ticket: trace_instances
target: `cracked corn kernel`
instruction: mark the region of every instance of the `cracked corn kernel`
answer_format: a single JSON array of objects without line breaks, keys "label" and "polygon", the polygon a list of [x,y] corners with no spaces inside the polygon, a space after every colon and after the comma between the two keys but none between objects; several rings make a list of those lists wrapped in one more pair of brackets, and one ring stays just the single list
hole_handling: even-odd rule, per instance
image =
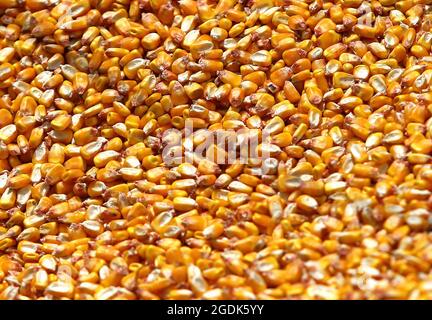
[{"label": "cracked corn kernel", "polygon": [[[431,23],[430,4],[426,1],[291,1],[288,5],[279,0],[236,1],[117,1],[61,0],[56,2],[0,0],[0,299],[372,299],[431,299],[431,254],[432,166]],[[214,146],[201,155],[187,153],[187,149],[206,140],[205,132],[234,131],[235,144]],[[249,138],[258,138],[256,150],[242,150]],[[224,163],[232,151],[247,160]],[[188,137],[185,133],[189,121],[199,131]],[[184,130],[182,135],[171,134],[170,129]]]}]

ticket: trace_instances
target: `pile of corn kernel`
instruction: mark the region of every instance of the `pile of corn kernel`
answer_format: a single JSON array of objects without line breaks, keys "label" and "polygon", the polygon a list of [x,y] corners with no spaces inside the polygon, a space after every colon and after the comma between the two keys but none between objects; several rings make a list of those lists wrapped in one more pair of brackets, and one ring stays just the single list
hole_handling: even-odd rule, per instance
[{"label": "pile of corn kernel", "polygon": [[[196,0],[0,0],[0,299],[432,299],[432,217],[432,85],[432,0]],[[250,158],[246,163],[219,164],[196,156],[191,163],[165,163],[161,153],[170,137],[163,134],[170,129],[184,130],[186,121],[192,121],[195,127],[212,131],[246,129],[252,136],[271,135],[257,147],[270,153],[267,159]],[[223,155],[228,151],[217,146],[211,151]]]}]

